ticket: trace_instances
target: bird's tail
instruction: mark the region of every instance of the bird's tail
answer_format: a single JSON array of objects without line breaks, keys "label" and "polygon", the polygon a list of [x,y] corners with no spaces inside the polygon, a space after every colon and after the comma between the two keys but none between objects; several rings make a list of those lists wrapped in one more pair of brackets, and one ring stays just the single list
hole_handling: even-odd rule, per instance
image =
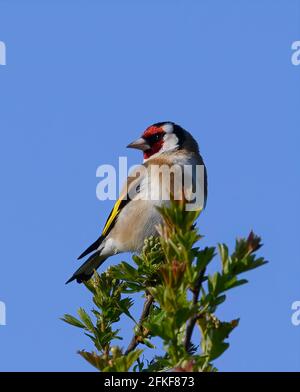
[{"label": "bird's tail", "polygon": [[92,276],[95,270],[105,261],[107,257],[101,256],[101,251],[96,251],[98,252],[93,253],[86,261],[85,263],[81,265],[79,269],[77,269],[70,279],[65,283],[67,284],[71,282],[76,279],[78,283],[89,280]]}]

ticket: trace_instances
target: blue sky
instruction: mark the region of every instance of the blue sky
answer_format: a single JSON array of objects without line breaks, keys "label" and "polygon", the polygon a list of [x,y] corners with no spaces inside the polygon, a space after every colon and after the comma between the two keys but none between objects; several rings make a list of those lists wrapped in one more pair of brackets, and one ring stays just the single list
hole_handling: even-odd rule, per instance
[{"label": "blue sky", "polygon": [[[65,313],[74,313],[79,306],[91,307],[90,296],[82,286],[63,284],[78,265],[76,258],[98,235],[112,206],[112,201],[99,202],[96,198],[96,168],[101,164],[117,164],[119,156],[127,155],[131,164],[142,160],[138,152],[126,150],[125,146],[152,123],[165,120],[175,121],[190,131],[197,139],[208,169],[209,193],[207,209],[199,221],[200,232],[205,235],[204,244],[228,243],[232,247],[237,236],[245,236],[252,229],[263,237],[264,246],[261,252],[271,263],[247,275],[251,283],[232,292],[219,315],[228,320],[239,316],[242,322],[230,339],[231,347],[216,364],[222,371],[300,370],[300,329],[291,324],[291,303],[300,299],[299,219],[300,215],[299,135],[300,68],[291,64],[291,43],[300,39],[300,0],[238,0],[116,1],[34,1],[0,0],[0,38],[7,46],[7,66],[0,66],[0,109],[1,245],[0,300],[5,302],[7,310],[7,326],[0,326],[0,371],[92,371],[75,350],[92,347],[80,331],[58,320]],[[128,254],[110,259],[105,265],[129,259]],[[126,339],[131,335],[127,328]]]}]

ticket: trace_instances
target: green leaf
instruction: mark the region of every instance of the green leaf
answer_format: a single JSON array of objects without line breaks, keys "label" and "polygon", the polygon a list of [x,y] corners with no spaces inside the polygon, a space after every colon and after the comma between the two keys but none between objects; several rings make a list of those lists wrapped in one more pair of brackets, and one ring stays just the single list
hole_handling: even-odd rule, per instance
[{"label": "green leaf", "polygon": [[224,244],[218,244],[219,251],[222,263],[222,267],[224,272],[227,272],[226,269],[227,264],[228,260],[228,253],[229,255],[228,247]]},{"label": "green leaf", "polygon": [[81,328],[85,328],[85,325],[79,321],[79,320],[72,316],[68,314],[66,314],[60,319],[67,323],[76,327]]},{"label": "green leaf", "polygon": [[222,277],[220,273],[218,272],[216,272],[216,273],[212,275],[208,275],[208,286],[209,292],[215,295],[217,295],[222,289]]},{"label": "green leaf", "polygon": [[198,271],[201,271],[205,269],[210,262],[211,262],[215,255],[215,247],[207,247],[197,252],[197,267]]},{"label": "green leaf", "polygon": [[78,313],[80,317],[80,318],[85,326],[89,331],[94,332],[95,328],[92,321],[90,317],[87,313],[83,308],[79,308]]},{"label": "green leaf", "polygon": [[220,296],[216,298],[215,303],[216,306],[220,305],[222,303],[226,300],[226,295],[220,295]]},{"label": "green leaf", "polygon": [[101,370],[103,369],[105,365],[105,361],[98,355],[94,352],[87,352],[83,350],[81,351],[79,351],[78,354],[80,355],[93,366],[99,370]]},{"label": "green leaf", "polygon": [[224,291],[227,290],[240,286],[244,284],[248,283],[248,280],[244,279],[238,280],[236,276],[231,279],[225,282],[224,287]]},{"label": "green leaf", "polygon": [[136,325],[136,321],[133,317],[129,311],[129,309],[133,304],[133,300],[127,297],[121,300],[117,303],[117,305],[124,314],[126,314]]},{"label": "green leaf", "polygon": [[127,356],[126,360],[128,369],[127,368],[127,372],[134,363],[140,356],[143,352],[145,350],[138,349],[137,350],[130,352]]}]

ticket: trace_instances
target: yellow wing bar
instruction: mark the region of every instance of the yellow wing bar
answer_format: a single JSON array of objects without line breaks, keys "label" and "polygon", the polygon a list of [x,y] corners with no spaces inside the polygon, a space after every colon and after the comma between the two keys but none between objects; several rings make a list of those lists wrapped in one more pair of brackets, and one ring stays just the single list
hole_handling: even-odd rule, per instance
[{"label": "yellow wing bar", "polygon": [[106,223],[102,233],[102,236],[105,236],[110,229],[114,223],[118,215],[122,208],[121,203],[127,200],[123,199],[119,198],[121,199],[118,199],[113,208]]}]

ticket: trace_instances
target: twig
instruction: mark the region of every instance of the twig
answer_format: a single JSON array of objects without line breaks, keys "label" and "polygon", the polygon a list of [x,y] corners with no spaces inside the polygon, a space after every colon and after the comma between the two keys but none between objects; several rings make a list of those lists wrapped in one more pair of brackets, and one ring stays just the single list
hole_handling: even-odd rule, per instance
[{"label": "twig", "polygon": [[[198,318],[198,314],[190,318],[187,323],[186,332],[184,342],[184,346],[187,352],[191,349],[192,343],[191,345],[191,340],[193,332],[196,322]],[[200,272],[199,277],[196,283],[195,287],[193,291],[193,305],[197,305],[198,300],[205,272],[205,269]]]},{"label": "twig", "polygon": [[[147,318],[150,312],[150,310],[154,300],[153,296],[150,294],[146,294],[146,300],[144,304],[143,311],[142,313],[138,324],[139,330],[141,330],[143,321]],[[134,350],[138,345],[140,343],[138,339],[138,336],[134,335],[126,351],[125,350],[125,355]]]}]

